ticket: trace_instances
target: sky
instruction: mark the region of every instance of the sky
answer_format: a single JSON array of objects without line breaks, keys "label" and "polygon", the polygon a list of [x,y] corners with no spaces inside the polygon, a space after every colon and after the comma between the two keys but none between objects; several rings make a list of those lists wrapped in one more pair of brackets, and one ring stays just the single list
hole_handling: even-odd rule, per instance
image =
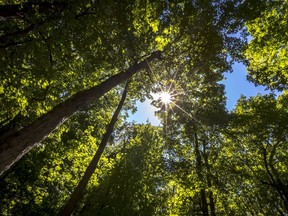
[{"label": "sky", "polygon": [[226,106],[227,110],[231,111],[235,106],[237,101],[240,97],[242,95],[249,97],[250,96],[255,96],[259,93],[262,94],[266,94],[270,92],[271,91],[265,91],[265,87],[261,86],[257,86],[257,87],[252,83],[247,80],[247,73],[246,69],[244,65],[240,63],[235,63],[233,66],[233,72],[231,73],[225,73],[224,75],[226,80],[222,81],[222,82],[225,86],[225,90],[227,99]]},{"label": "sky", "polygon": [[[230,111],[235,107],[237,101],[241,95],[250,96],[255,96],[259,93],[262,94],[266,94],[270,91],[265,91],[265,87],[261,86],[256,86],[252,83],[247,81],[247,74],[246,69],[244,65],[240,63],[235,63],[233,66],[233,73],[224,73],[225,80],[220,83],[225,84],[225,89],[227,100],[226,108]],[[146,123],[147,121],[156,126],[160,125],[160,121],[154,114],[157,108],[150,104],[151,100],[148,99],[142,103],[138,101],[136,104],[137,108],[137,112],[134,114],[129,113],[128,121],[134,121],[138,123]]]}]

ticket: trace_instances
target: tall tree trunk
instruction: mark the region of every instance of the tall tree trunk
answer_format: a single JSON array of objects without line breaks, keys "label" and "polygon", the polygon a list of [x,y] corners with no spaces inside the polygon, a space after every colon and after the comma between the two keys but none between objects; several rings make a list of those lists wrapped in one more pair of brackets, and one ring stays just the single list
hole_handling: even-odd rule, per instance
[{"label": "tall tree trunk", "polygon": [[211,190],[212,185],[210,176],[209,175],[208,173],[207,178],[207,182],[208,186],[210,189],[210,191],[208,193],[209,200],[209,204],[210,208],[211,216],[216,216],[215,205],[215,201],[213,196],[213,192]]},{"label": "tall tree trunk", "polygon": [[16,162],[21,159],[24,155],[32,149],[39,143],[45,139],[52,131],[65,122],[68,118],[87,105],[94,102],[110,90],[122,82],[127,80],[142,69],[148,69],[148,63],[157,58],[161,58],[161,52],[157,51],[152,53],[149,57],[138,63],[133,65],[125,71],[112,76],[105,81],[98,85],[89,89],[79,92],[72,96],[64,102],[58,105],[46,114],[40,117],[26,127],[15,133],[5,138],[0,137],[0,176]]},{"label": "tall tree trunk", "polygon": [[[205,181],[204,180],[202,172],[202,165],[201,156],[199,148],[199,143],[197,134],[196,129],[194,126],[195,147],[196,165],[196,172],[198,176],[201,181]],[[201,210],[203,214],[203,216],[208,216],[208,206],[206,196],[205,186],[204,188],[201,184],[200,194],[201,198]]]},{"label": "tall tree trunk", "polygon": [[[212,190],[211,187],[212,189],[212,182],[211,178],[212,176],[210,166],[208,159],[208,153],[204,152],[206,151],[204,150],[203,158],[204,158],[206,170],[207,170],[207,176],[206,174],[207,181],[207,185],[209,189],[208,194],[209,202],[210,212],[211,216],[216,216],[215,205],[215,203]],[[205,147],[204,148],[205,150]]]},{"label": "tall tree trunk", "polygon": [[103,136],[102,140],[92,160],[88,166],[83,177],[82,178],[73,192],[69,200],[66,205],[65,205],[61,214],[63,216],[70,216],[75,210],[80,200],[82,199],[83,193],[89,181],[97,166],[99,160],[107,144],[108,140],[112,133],[119,114],[122,108],[126,98],[127,94],[127,88],[128,84],[127,83],[123,92],[122,97],[115,112],[114,113],[110,122],[106,130],[106,132]]}]

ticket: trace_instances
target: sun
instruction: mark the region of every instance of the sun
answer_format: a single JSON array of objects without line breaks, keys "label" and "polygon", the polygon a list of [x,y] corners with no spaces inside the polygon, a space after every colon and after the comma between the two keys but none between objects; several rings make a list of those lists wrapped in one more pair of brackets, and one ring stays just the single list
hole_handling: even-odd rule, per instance
[{"label": "sun", "polygon": [[160,100],[163,102],[161,103],[168,104],[172,102],[171,94],[168,92],[164,92],[166,91],[160,93]]}]

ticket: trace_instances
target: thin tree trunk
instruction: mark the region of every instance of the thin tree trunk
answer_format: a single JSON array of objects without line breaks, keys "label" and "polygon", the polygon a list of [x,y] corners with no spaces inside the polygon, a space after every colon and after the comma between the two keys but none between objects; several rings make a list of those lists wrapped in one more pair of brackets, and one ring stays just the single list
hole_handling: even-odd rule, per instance
[{"label": "thin tree trunk", "polygon": [[127,88],[128,84],[127,83],[123,92],[122,97],[114,114],[113,115],[111,120],[106,130],[106,132],[103,136],[102,140],[92,160],[88,166],[83,177],[82,178],[73,192],[69,200],[66,205],[65,205],[61,214],[63,216],[70,216],[76,209],[77,205],[82,198],[83,194],[84,191],[90,179],[96,168],[102,154],[107,144],[108,140],[112,133],[116,122],[117,122],[118,116],[124,104],[127,94]]},{"label": "thin tree trunk", "polygon": [[[205,181],[204,180],[202,172],[202,165],[201,156],[199,148],[199,143],[197,133],[195,127],[194,129],[195,143],[195,147],[196,165],[196,172],[198,176],[201,181]],[[203,215],[204,216],[208,216],[208,206],[207,202],[206,195],[205,187],[201,186],[200,192],[201,200],[201,208]]]},{"label": "thin tree trunk", "polygon": [[58,105],[46,114],[40,117],[26,127],[8,137],[0,137],[0,176],[27,153],[43,140],[53,131],[79,110],[91,103],[94,102],[110,90],[119,84],[127,80],[140,70],[148,68],[148,63],[157,58],[161,58],[161,52],[158,51],[154,52],[148,57],[139,63],[133,65],[125,71],[112,76],[105,81],[98,85],[89,89],[79,92],[72,96],[64,102]]},{"label": "thin tree trunk", "polygon": [[207,171],[206,179],[207,177],[207,185],[209,189],[208,194],[209,202],[210,212],[211,216],[216,216],[215,205],[215,203],[212,190],[211,187],[212,189],[212,182],[211,178],[212,176],[210,166],[208,159],[208,153],[205,152],[205,145],[207,144],[203,144],[204,146],[204,150],[203,157],[205,162],[205,166]]},{"label": "thin tree trunk", "polygon": [[282,194],[285,199],[285,203],[286,209],[288,212],[288,207],[287,209],[288,203],[288,192],[286,187],[283,183],[281,179],[277,170],[273,164],[273,158],[275,154],[277,146],[281,143],[279,142],[275,144],[270,154],[269,159],[267,163],[270,168],[271,168],[271,172],[275,177],[277,185],[274,185],[279,188],[279,189],[282,193]]},{"label": "thin tree trunk", "polygon": [[[209,200],[209,204],[210,208],[211,216],[216,216],[215,203],[213,195],[213,193],[210,188],[210,191],[208,193]],[[207,176],[208,180],[207,178],[208,183],[208,187],[211,188],[212,184],[211,183],[211,178],[210,180],[209,176]]]},{"label": "thin tree trunk", "polygon": [[288,210],[288,202],[285,195],[285,191],[283,194],[283,191],[281,187],[281,185],[279,188],[279,184],[275,179],[269,168],[267,157],[267,152],[265,148],[263,151],[263,157],[265,169],[266,169],[266,173],[267,173],[272,186],[275,188],[278,193],[284,204],[284,206],[286,210],[287,212]]}]

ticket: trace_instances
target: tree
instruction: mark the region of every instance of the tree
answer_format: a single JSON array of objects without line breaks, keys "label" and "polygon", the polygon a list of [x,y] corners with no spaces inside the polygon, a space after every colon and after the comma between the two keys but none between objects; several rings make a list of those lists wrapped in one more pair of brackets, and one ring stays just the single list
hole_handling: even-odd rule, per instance
[{"label": "tree", "polygon": [[[244,97],[240,98],[233,114],[233,119],[227,131],[228,135],[227,145],[223,153],[228,157],[231,164],[232,173],[236,173],[242,175],[238,181],[243,181],[235,184],[238,196],[243,198],[246,205],[255,205],[251,203],[257,203],[257,207],[253,207],[255,212],[266,214],[279,214],[284,215],[287,211],[287,171],[284,164],[287,163],[286,151],[287,137],[287,110],[286,106],[287,102],[287,95],[285,94],[276,99],[274,95],[268,95],[252,97],[248,99]],[[253,197],[256,193],[257,198]]]},{"label": "tree", "polygon": [[[1,107],[2,141],[19,130],[29,126],[28,125],[40,118],[44,119],[43,115],[54,108],[65,101],[80,92],[96,86],[106,79],[126,69],[142,60],[141,56],[149,54],[156,50],[153,46],[155,33],[148,22],[151,22],[158,17],[161,10],[161,4],[158,10],[149,15],[149,19],[138,25],[138,17],[134,4],[107,2],[97,5],[93,2],[87,1],[80,2],[68,2],[60,13],[51,19],[51,13],[41,9],[42,3],[29,3],[22,5],[14,5],[26,16],[30,18],[17,20],[13,18],[1,20],[3,28],[3,37],[10,37],[4,43],[13,41],[11,45],[2,48],[1,58],[5,64],[1,64],[1,82],[0,86],[1,102]],[[64,119],[56,119],[55,125],[39,136],[37,142],[47,135]],[[31,6],[33,10],[26,13],[25,8]],[[140,12],[139,16],[146,17],[146,13]],[[59,3],[54,1],[51,7],[57,10],[53,5]],[[15,36],[15,31],[23,33]],[[0,149],[6,149],[6,147],[2,145]],[[23,39],[23,43],[16,42]],[[107,11],[102,14],[98,11]],[[21,150],[23,155],[25,147]],[[23,32],[28,27],[29,31]],[[72,111],[67,117],[77,110]],[[31,30],[29,26],[35,26]],[[130,41],[134,41],[132,47]],[[14,151],[15,156],[19,154]],[[4,156],[9,157],[10,153]],[[140,66],[145,66],[145,62]],[[11,161],[6,163],[11,165]],[[40,26],[39,22],[43,22]]]},{"label": "tree", "polygon": [[[217,167],[219,151],[221,153],[221,143],[222,129],[224,129],[228,119],[225,105],[224,86],[218,83],[222,79],[221,72],[228,69],[222,66],[225,65],[225,61],[218,64],[214,64],[213,60],[208,58],[204,59],[200,58],[197,62],[206,61],[207,65],[200,65],[193,70],[193,75],[190,67],[184,66],[192,62],[182,62],[176,66],[166,67],[166,71],[161,74],[167,79],[161,82],[159,89],[168,91],[171,95],[171,103],[165,104],[161,100],[159,105],[160,109],[159,114],[162,120],[165,133],[166,143],[165,147],[166,153],[167,172],[170,174],[169,182],[165,185],[165,190],[168,194],[167,202],[165,210],[171,214],[194,215],[198,214],[205,215],[214,215],[222,213],[228,213],[228,210],[220,208],[224,201],[219,201],[219,197],[225,196],[219,192],[221,186],[217,180],[222,177],[217,174],[221,168]],[[218,46],[212,51],[218,53]],[[180,74],[178,70],[187,72]]]},{"label": "tree", "polygon": [[[81,110],[73,116],[47,138],[43,144],[32,150],[24,156],[20,163],[18,163],[1,178],[1,214],[5,214],[12,215],[16,214],[21,215],[31,215],[35,214],[48,215],[58,215],[61,208],[69,197],[71,192],[77,185],[96,151],[98,146],[105,131],[105,127],[109,122],[113,111],[117,105],[117,99],[119,98],[118,91],[114,90],[107,94],[97,102],[84,109]],[[108,163],[103,160],[107,157],[102,157],[100,166],[104,169],[96,170],[96,175],[91,178],[92,185],[98,184],[97,176],[102,175]],[[122,115],[118,122],[122,121]]]},{"label": "tree", "polygon": [[[127,0],[116,2],[111,0],[96,2],[92,0],[80,1],[37,1],[27,2],[5,1],[0,8],[0,50],[1,67],[0,80],[0,147],[2,160],[10,159],[10,155],[15,155],[4,167],[8,167],[27,151],[23,158],[1,177],[1,207],[2,215],[25,214],[57,215],[70,196],[70,192],[77,187],[65,209],[67,215],[74,211],[75,204],[80,204],[74,215],[233,215],[285,215],[287,211],[287,156],[286,152],[287,134],[287,92],[277,98],[271,95],[239,99],[236,109],[229,114],[225,108],[225,90],[222,84],[223,73],[229,71],[233,62],[243,60],[243,50],[246,44],[245,31],[245,21],[249,32],[255,36],[245,52],[249,65],[250,74],[259,74],[252,81],[261,84],[261,79],[268,74],[264,63],[255,57],[260,49],[276,50],[285,55],[285,47],[279,47],[280,32],[284,34],[286,5],[264,0],[256,3],[251,0],[208,1],[198,0],[157,1]],[[122,113],[115,129],[105,130],[112,112],[116,108],[122,83],[131,79],[130,92],[125,109],[133,108],[135,101],[150,97],[152,92],[167,91],[171,98],[170,103],[159,100],[152,102],[159,107],[158,115],[163,124],[157,127],[146,124],[140,125],[124,122],[126,115]],[[278,71],[273,84],[266,76],[266,85],[272,89],[285,89],[285,70],[273,68],[273,73]],[[281,21],[278,27],[267,26],[270,20]],[[270,43],[260,33],[268,29]],[[89,164],[98,147],[93,163]],[[274,67],[278,62],[273,58]]]},{"label": "tree", "polygon": [[121,99],[115,111],[104,135],[103,136],[100,144],[95,155],[90,163],[87,168],[82,178],[73,192],[67,203],[64,207],[62,213],[62,215],[71,215],[75,210],[77,206],[83,195],[83,193],[88,183],[96,168],[101,157],[108,142],[108,140],[112,133],[120,112],[124,104],[127,95],[128,87],[128,83],[127,83],[123,92],[122,95]]},{"label": "tree", "polygon": [[113,76],[99,85],[95,86],[95,87],[78,93],[73,96],[64,102],[58,105],[46,114],[42,116],[29,125],[18,132],[7,136],[5,133],[2,137],[0,141],[1,149],[1,170],[1,175],[25,154],[36,145],[40,142],[51,132],[58,126],[62,124],[68,118],[84,106],[96,100],[102,96],[108,91],[120,83],[128,79],[137,72],[142,69],[146,68],[148,63],[153,60],[157,57],[159,57],[159,52],[156,52],[141,62],[132,66],[126,71]]},{"label": "tree", "polygon": [[288,61],[287,48],[285,44],[287,40],[287,36],[286,32],[287,26],[288,2],[286,0],[277,2],[275,2],[270,7],[263,11],[262,15],[255,19],[248,22],[247,24],[248,32],[251,34],[252,38],[245,52],[245,56],[248,61],[249,80],[253,81],[256,84],[265,86],[270,89],[276,89],[280,91],[286,89],[288,81],[287,72]]},{"label": "tree", "polygon": [[[146,5],[147,9],[139,11],[131,6],[142,5],[141,1],[136,1],[135,4],[118,3],[114,5],[111,1],[106,5],[98,5],[108,12],[100,18],[98,23],[93,23],[96,8],[94,4],[78,3],[72,3],[65,6],[65,12],[57,20],[43,24],[43,29],[40,27],[25,33],[23,37],[38,38],[39,40],[31,40],[32,49],[26,52],[26,44],[19,45],[20,53],[17,57],[13,56],[17,47],[13,46],[5,48],[3,59],[7,60],[7,70],[12,72],[4,76],[2,89],[11,89],[3,100],[4,104],[12,104],[14,111],[5,107],[3,114],[4,127],[11,124],[15,125],[16,116],[24,117],[26,118],[15,131],[10,129],[1,136],[1,174],[5,171],[34,145],[39,142],[67,118],[77,111],[79,107],[102,96],[106,92],[139,70],[145,68],[146,63],[157,57],[159,53],[155,52],[155,47],[169,53],[169,59],[180,54],[186,59],[185,63],[204,71],[210,76],[219,76],[219,72],[230,67],[227,61],[228,53],[223,53],[222,49],[229,46],[224,43],[223,31],[225,30],[228,21],[226,17],[219,19],[217,12],[212,3],[186,2],[159,4],[152,2]],[[95,75],[98,84],[100,75],[106,75],[102,71],[111,68],[115,61],[114,59],[104,60],[99,67],[91,67],[92,62],[110,54],[115,48],[119,56],[117,66],[127,68],[127,73],[120,73],[116,75],[110,75],[106,81],[96,86],[92,83],[86,84],[89,75]],[[89,87],[84,91],[79,91],[78,81],[73,79],[70,88],[70,83],[56,91],[49,88],[58,75],[74,74],[79,72],[79,78]],[[99,43],[94,40],[95,33],[103,24],[106,31],[116,28],[116,35],[110,39],[116,44],[112,47],[108,40],[104,46],[108,49],[100,53],[93,51],[90,47],[97,47],[110,38],[99,36]],[[35,93],[30,92],[35,81],[41,85],[44,98],[39,100],[41,105],[47,103],[41,111],[45,115],[39,116],[38,103],[35,104]],[[140,42],[131,48],[129,43],[119,47],[119,36],[122,32],[129,39]],[[114,11],[119,18],[114,27],[114,22],[107,24],[107,16],[111,17],[110,10]],[[79,18],[76,11],[84,11],[83,15],[88,24],[83,26],[79,29]],[[133,63],[139,61],[141,54],[152,53],[150,57],[138,64]],[[119,10],[118,6],[132,16],[125,19],[120,19],[123,14]],[[68,58],[72,63],[63,58],[62,52],[59,53],[58,47],[62,47],[64,52],[68,54]],[[208,69],[205,65],[211,63],[222,70],[214,74],[215,70],[212,66]],[[19,74],[26,70],[28,74],[24,79],[18,79]],[[45,13],[40,10],[34,12],[45,20]],[[16,85],[25,86],[18,91],[19,87],[9,84],[16,79]],[[57,38],[60,29],[67,38]],[[200,26],[196,24],[204,20],[209,20],[206,25]],[[51,35],[51,39],[43,38],[43,31]],[[37,78],[41,69],[45,72],[45,77]],[[59,30],[59,23],[66,23],[69,27],[66,31],[61,24]],[[32,99],[33,110],[27,110]],[[83,30],[80,35],[84,32],[83,38],[79,38],[78,31]],[[182,41],[190,45],[183,49]],[[19,28],[23,28],[19,23],[12,23]],[[15,149],[16,143],[21,140],[21,144]],[[88,51],[96,55],[87,56]],[[93,68],[101,73],[93,73]],[[115,69],[112,74],[116,73],[120,69]],[[45,101],[48,96],[53,100]],[[73,9],[69,13],[66,7]],[[193,56],[188,50],[193,50]],[[7,35],[11,34],[7,28]],[[201,14],[196,11],[205,11]],[[128,68],[129,63],[134,65]],[[60,84],[58,80],[54,85]],[[95,97],[90,97],[90,92]],[[22,131],[16,131],[21,127]],[[195,16],[192,12],[197,12]]]},{"label": "tree", "polygon": [[116,164],[110,171],[100,177],[100,184],[96,186],[90,192],[86,199],[86,203],[81,212],[82,215],[143,215],[167,215],[165,208],[165,192],[162,187],[165,183],[166,176],[163,167],[163,142],[161,128],[156,127],[148,124],[144,125],[130,123],[125,125],[116,133],[119,133],[116,143],[113,144],[117,149],[113,157],[116,157]]}]

